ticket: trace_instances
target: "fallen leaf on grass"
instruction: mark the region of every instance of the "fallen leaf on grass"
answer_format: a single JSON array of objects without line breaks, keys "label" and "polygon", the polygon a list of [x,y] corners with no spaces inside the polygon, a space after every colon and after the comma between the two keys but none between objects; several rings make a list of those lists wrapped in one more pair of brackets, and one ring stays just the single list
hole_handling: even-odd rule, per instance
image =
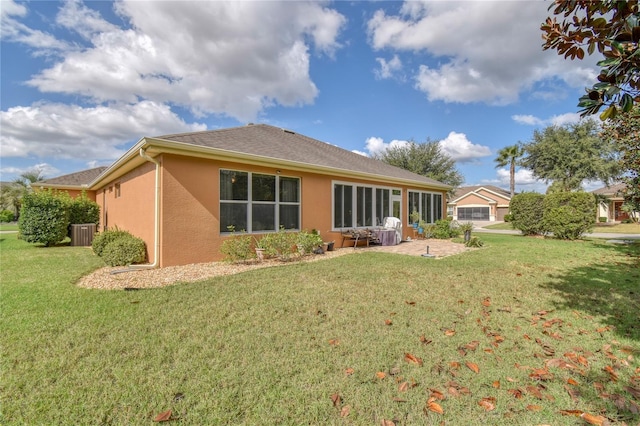
[{"label": "fallen leaf on grass", "polygon": [[606,425],[610,424],[609,423],[605,417],[601,416],[596,416],[585,412],[580,415],[581,418],[588,423],[592,425],[602,426]]},{"label": "fallen leaf on grass", "polygon": [[507,392],[513,396],[517,399],[519,399],[523,398],[523,392],[521,389],[517,388],[515,389],[509,389]]},{"label": "fallen leaf on grass", "polygon": [[424,334],[420,336],[420,342],[426,345],[432,343],[432,340],[426,338]]},{"label": "fallen leaf on grass", "polygon": [[465,363],[468,368],[477,374],[479,373],[479,369],[478,365],[472,362],[468,361]]},{"label": "fallen leaf on grass", "polygon": [[497,389],[499,389],[501,385],[500,382],[501,381],[494,381],[492,384],[493,387]]},{"label": "fallen leaf on grass", "polygon": [[610,378],[613,382],[617,382],[618,378],[618,376],[616,372],[614,370],[612,366],[606,366],[602,369],[609,374]]},{"label": "fallen leaf on grass", "polygon": [[332,394],[331,397],[330,397],[334,407],[338,408],[341,404],[342,403],[342,399],[339,394],[335,393],[337,394]]},{"label": "fallen leaf on grass", "polygon": [[444,400],[445,399],[445,395],[437,389],[430,388],[430,399],[440,400]]},{"label": "fallen leaf on grass", "polygon": [[331,339],[328,341],[329,345],[336,346],[340,344],[340,343],[339,339]]},{"label": "fallen leaf on grass", "polygon": [[567,383],[571,385],[578,386],[579,386],[579,382],[578,382],[575,380],[571,378],[569,378],[568,380],[567,378]]},{"label": "fallen leaf on grass", "polygon": [[390,319],[386,319],[385,321],[385,325],[389,326],[393,324],[393,323]]},{"label": "fallen leaf on grass", "polygon": [[376,375],[377,378],[379,379],[383,379],[387,376],[386,375],[384,372],[377,372]]},{"label": "fallen leaf on grass", "polygon": [[564,387],[567,392],[571,398],[576,403],[581,395],[578,389],[576,389],[572,388],[567,385],[564,385]]},{"label": "fallen leaf on grass", "polygon": [[160,413],[152,420],[155,422],[166,422],[171,420],[172,418],[172,410],[167,410],[167,411]]},{"label": "fallen leaf on grass", "polygon": [[408,390],[409,388],[409,383],[405,381],[406,382],[403,382],[399,385],[398,390],[400,392],[404,392]]},{"label": "fallen leaf on grass", "polygon": [[538,405],[529,405],[525,408],[529,411],[539,411],[543,409],[543,407]]},{"label": "fallen leaf on grass", "polygon": [[348,404],[341,409],[340,416],[341,417],[343,418],[348,416],[350,412],[351,407]]},{"label": "fallen leaf on grass", "polygon": [[636,387],[632,386],[625,386],[624,389],[633,395],[636,399],[640,399],[640,389]]},{"label": "fallen leaf on grass", "polygon": [[347,375],[351,375],[353,374],[355,370],[352,368],[348,368],[345,370],[345,374]]},{"label": "fallen leaf on grass", "polygon": [[564,415],[565,416],[571,416],[580,417],[584,412],[580,410],[560,410],[560,414]]},{"label": "fallen leaf on grass", "polygon": [[420,366],[424,365],[422,359],[415,356],[409,353],[405,353],[405,361],[416,364]]},{"label": "fallen leaf on grass", "polygon": [[444,332],[445,335],[450,337],[455,335],[456,333],[456,331],[452,329],[446,329]]},{"label": "fallen leaf on grass", "polygon": [[434,401],[428,401],[426,405],[426,410],[440,414],[444,414],[444,410],[443,409],[439,404]]},{"label": "fallen leaf on grass", "polygon": [[416,302],[414,301],[405,301],[405,303],[412,306],[416,305]]},{"label": "fallen leaf on grass", "polygon": [[493,397],[486,397],[481,399],[478,403],[478,405],[485,409],[485,411],[491,411],[495,409],[495,405],[496,399]]},{"label": "fallen leaf on grass", "polygon": [[393,421],[384,419],[381,422],[381,426],[395,426],[395,423]]},{"label": "fallen leaf on grass", "polygon": [[482,305],[486,307],[489,307],[491,304],[491,298],[489,297],[484,297],[486,298],[482,301]]}]

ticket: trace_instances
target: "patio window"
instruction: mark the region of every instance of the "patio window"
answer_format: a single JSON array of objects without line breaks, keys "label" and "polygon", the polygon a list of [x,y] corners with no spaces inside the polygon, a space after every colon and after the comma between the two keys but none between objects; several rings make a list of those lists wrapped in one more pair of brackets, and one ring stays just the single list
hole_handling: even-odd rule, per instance
[{"label": "patio window", "polygon": [[[416,211],[420,214],[420,218],[427,223],[435,223],[435,221],[442,219],[442,194],[425,192],[409,191],[408,196],[408,213],[411,214],[411,212]],[[409,218],[408,222],[412,222]]]},{"label": "patio window", "polygon": [[392,215],[391,208],[391,195],[392,189],[370,186],[359,186],[350,184],[334,183],[333,198],[333,225],[334,229],[361,227],[369,227],[382,225],[384,218]]},{"label": "patio window", "polygon": [[300,229],[300,179],[296,178],[229,170],[220,170],[220,232],[229,232],[231,225],[235,231],[258,232],[277,231],[282,225],[286,230]]}]

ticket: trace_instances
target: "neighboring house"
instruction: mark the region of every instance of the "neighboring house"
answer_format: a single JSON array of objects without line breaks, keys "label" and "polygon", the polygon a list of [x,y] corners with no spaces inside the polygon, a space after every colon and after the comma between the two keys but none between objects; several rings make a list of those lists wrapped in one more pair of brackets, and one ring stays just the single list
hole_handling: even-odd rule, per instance
[{"label": "neighboring house", "polygon": [[509,213],[510,196],[510,192],[495,186],[489,185],[471,186],[461,187],[456,190],[448,204],[448,213],[454,220],[463,221],[503,221],[505,215]]},{"label": "neighboring house", "polygon": [[[598,203],[597,220],[601,217],[606,217],[608,222],[620,222],[624,220],[630,219],[629,213],[622,210],[622,206],[624,203],[624,199],[623,192],[626,187],[625,183],[618,183],[610,186],[597,189],[591,192],[599,197],[602,201]],[[636,217],[640,216],[640,213],[636,212]]]},{"label": "neighboring house", "polygon": [[409,236],[409,213],[416,208],[427,222],[432,223],[445,215],[445,195],[452,187],[428,178],[290,131],[267,125],[261,124],[226,129],[143,138],[112,165],[88,182],[78,179],[78,186],[71,185],[62,177],[41,182],[40,187],[91,192],[101,208],[100,230],[116,227],[130,232],[146,242],[151,265],[166,266],[221,260],[220,246],[230,234],[229,227],[257,235],[276,231],[281,227],[288,230],[318,230],[325,241],[339,241],[343,229],[374,227],[381,224],[384,217],[393,216],[402,219],[404,236]]}]

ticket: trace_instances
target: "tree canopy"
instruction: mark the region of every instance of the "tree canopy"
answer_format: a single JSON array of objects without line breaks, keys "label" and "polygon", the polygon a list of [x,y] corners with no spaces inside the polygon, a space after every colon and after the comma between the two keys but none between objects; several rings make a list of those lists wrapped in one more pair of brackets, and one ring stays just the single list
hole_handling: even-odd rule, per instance
[{"label": "tree canopy", "polygon": [[600,128],[594,120],[584,120],[576,124],[561,126],[550,126],[541,131],[535,130],[532,141],[524,145],[525,155],[520,165],[532,171],[535,177],[552,183],[553,190],[568,191],[580,189],[582,184],[583,180],[600,180],[607,183],[619,176],[620,172],[616,144],[604,141],[599,136]]},{"label": "tree canopy", "polygon": [[465,180],[455,166],[455,161],[447,154],[443,152],[438,142],[429,140],[423,143],[418,143],[411,141],[405,145],[391,147],[379,154],[373,156],[375,158],[391,165],[402,168],[452,186],[455,188],[461,185]]},{"label": "tree canopy", "polygon": [[578,106],[582,108],[581,112],[583,116],[595,114],[603,107],[607,107],[599,117],[603,120],[614,117],[620,112],[629,112],[634,104],[640,103],[640,56],[638,52],[638,43],[640,39],[640,15],[637,0],[621,1],[610,0],[594,1],[579,1],[557,0],[548,8],[557,16],[562,15],[561,21],[550,17],[541,25],[544,50],[550,49],[557,50],[558,54],[571,59],[584,59],[585,51],[590,55],[597,51],[605,57],[597,63],[601,68],[597,83],[587,89],[587,93],[580,98]]}]

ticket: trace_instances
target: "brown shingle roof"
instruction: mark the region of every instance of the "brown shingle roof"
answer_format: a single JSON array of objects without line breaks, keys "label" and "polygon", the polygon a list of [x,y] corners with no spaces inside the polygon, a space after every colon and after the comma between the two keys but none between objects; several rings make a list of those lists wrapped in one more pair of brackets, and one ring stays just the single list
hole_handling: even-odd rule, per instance
[{"label": "brown shingle roof", "polygon": [[452,200],[457,199],[469,193],[474,192],[482,188],[489,190],[510,198],[510,192],[498,187],[491,185],[477,185],[475,186],[469,186],[461,187],[457,188],[453,195]]},{"label": "brown shingle roof", "polygon": [[439,186],[447,186],[440,182],[379,161],[291,131],[264,124],[258,124],[226,129],[161,136],[156,138],[165,140],[253,155],[274,159],[297,162],[309,165],[339,169],[415,181],[424,184]]},{"label": "brown shingle roof", "polygon": [[85,170],[45,180],[39,183],[43,186],[53,185],[54,186],[82,186],[87,185],[90,183],[104,171],[108,167],[99,167],[91,169]]},{"label": "brown shingle roof", "polygon": [[626,189],[626,184],[624,183],[616,183],[618,184],[613,184],[608,187],[603,187],[592,191],[592,193],[596,194],[607,195],[621,195],[624,189]]}]

